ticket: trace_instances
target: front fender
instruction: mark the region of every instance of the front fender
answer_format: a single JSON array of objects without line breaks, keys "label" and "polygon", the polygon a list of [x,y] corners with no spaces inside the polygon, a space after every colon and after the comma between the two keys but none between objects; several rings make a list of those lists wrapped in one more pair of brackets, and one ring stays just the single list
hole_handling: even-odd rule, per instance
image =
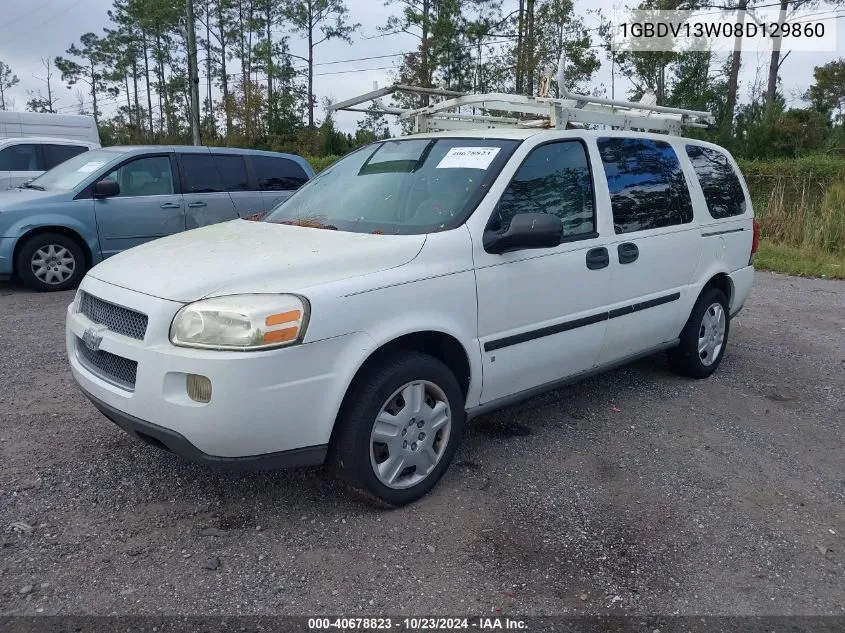
[{"label": "front fender", "polygon": [[482,360],[477,338],[477,309],[474,271],[467,270],[458,273],[419,280],[341,298],[327,305],[317,299],[314,303],[314,314],[333,314],[331,327],[324,321],[316,328],[326,333],[335,328],[335,335],[345,330],[365,332],[374,343],[374,347],[359,358],[349,378],[350,382],[359,369],[376,350],[405,335],[426,332],[444,333],[456,340],[464,350],[470,365],[470,382],[466,400],[467,407],[474,406],[480,397],[482,377]]},{"label": "front fender", "polygon": [[426,332],[443,333],[455,339],[462,347],[469,361],[470,379],[466,400],[466,407],[476,406],[480,398],[482,379],[482,358],[478,342],[476,285],[469,232],[465,227],[428,235],[418,254],[407,264],[379,272],[303,291],[312,303],[313,313],[308,335],[314,340],[354,332],[365,332],[373,342],[373,348],[360,356],[349,374],[349,382],[375,350],[405,335]]},{"label": "front fender", "polygon": [[482,359],[478,341],[468,329],[454,319],[433,312],[420,314],[411,319],[404,318],[400,321],[381,323],[377,329],[371,329],[366,332],[376,341],[378,349],[406,335],[428,332],[447,335],[458,342],[463,350],[468,360],[470,369],[470,379],[465,403],[466,409],[479,404],[482,382]]},{"label": "front fender", "polygon": [[41,229],[54,228],[69,230],[78,235],[87,247],[91,255],[91,266],[101,261],[101,255],[95,219],[92,211],[89,218],[79,218],[64,214],[56,213],[44,213],[28,214],[19,218],[8,225],[4,233],[13,246],[22,238],[33,231]]}]

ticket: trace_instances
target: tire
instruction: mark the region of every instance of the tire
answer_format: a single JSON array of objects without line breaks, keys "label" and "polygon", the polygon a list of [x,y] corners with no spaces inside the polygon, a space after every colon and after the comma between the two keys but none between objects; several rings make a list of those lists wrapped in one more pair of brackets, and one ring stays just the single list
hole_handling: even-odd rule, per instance
[{"label": "tire", "polygon": [[707,378],[719,367],[727,346],[730,324],[729,306],[727,296],[719,289],[710,287],[704,290],[696,302],[689,318],[680,336],[680,344],[668,352],[669,361],[674,370],[681,375],[694,378]]},{"label": "tire", "polygon": [[[374,358],[365,365],[350,387],[338,417],[330,446],[327,464],[332,473],[359,494],[381,506],[398,507],[411,503],[429,492],[447,469],[459,445],[465,422],[464,399],[456,378],[446,365],[431,356],[413,351],[398,351]],[[421,400],[425,402],[416,409],[413,403]]]},{"label": "tire", "polygon": [[[68,290],[77,286],[86,273],[86,264],[83,250],[75,240],[59,233],[42,233],[26,239],[19,251],[15,262],[17,275],[24,285],[35,291],[44,292]],[[36,265],[40,261],[53,266]]]}]

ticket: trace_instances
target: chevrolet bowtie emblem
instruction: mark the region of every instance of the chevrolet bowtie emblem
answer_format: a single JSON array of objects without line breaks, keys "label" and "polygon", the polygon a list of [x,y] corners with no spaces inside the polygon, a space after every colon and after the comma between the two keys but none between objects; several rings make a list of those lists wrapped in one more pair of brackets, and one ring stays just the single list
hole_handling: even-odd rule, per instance
[{"label": "chevrolet bowtie emblem", "polygon": [[101,343],[103,337],[102,334],[109,328],[102,326],[91,327],[86,329],[82,337],[83,342],[88,350],[93,351],[97,351]]}]

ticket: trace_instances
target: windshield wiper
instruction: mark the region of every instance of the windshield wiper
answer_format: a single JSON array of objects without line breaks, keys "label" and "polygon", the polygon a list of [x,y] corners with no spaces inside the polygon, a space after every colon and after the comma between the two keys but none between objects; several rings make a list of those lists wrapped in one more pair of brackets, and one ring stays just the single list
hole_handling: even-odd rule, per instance
[{"label": "windshield wiper", "polygon": [[301,220],[287,220],[277,222],[280,224],[290,225],[304,227],[334,230],[338,230],[338,227],[328,224],[324,224],[314,220],[307,220],[303,219]]},{"label": "windshield wiper", "polygon": [[43,186],[31,184],[32,183],[24,183],[17,188],[25,188],[42,191],[45,191],[45,188]]}]

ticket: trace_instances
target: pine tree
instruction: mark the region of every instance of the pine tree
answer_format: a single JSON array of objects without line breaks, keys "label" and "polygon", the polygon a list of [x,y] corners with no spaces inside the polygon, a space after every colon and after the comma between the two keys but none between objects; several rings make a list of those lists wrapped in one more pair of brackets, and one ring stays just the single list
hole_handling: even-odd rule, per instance
[{"label": "pine tree", "polygon": [[6,92],[19,83],[19,78],[14,74],[9,66],[0,60],[0,110],[6,110],[7,105],[6,98]]},{"label": "pine tree", "polygon": [[283,15],[293,31],[307,39],[307,84],[307,116],[309,129],[314,129],[314,119],[315,99],[313,81],[314,51],[317,46],[330,39],[339,39],[352,44],[351,34],[361,26],[357,23],[353,24],[348,21],[348,9],[342,0],[288,0],[283,10]]},{"label": "pine tree", "polygon": [[56,57],[55,64],[60,71],[62,80],[70,87],[81,81],[89,86],[90,93],[93,105],[93,115],[95,122],[99,123],[100,111],[98,105],[98,95],[104,88],[102,71],[105,59],[101,40],[95,33],[89,32],[80,37],[81,48],[73,44],[67,49],[66,54],[80,59],[81,63],[65,57]]}]

